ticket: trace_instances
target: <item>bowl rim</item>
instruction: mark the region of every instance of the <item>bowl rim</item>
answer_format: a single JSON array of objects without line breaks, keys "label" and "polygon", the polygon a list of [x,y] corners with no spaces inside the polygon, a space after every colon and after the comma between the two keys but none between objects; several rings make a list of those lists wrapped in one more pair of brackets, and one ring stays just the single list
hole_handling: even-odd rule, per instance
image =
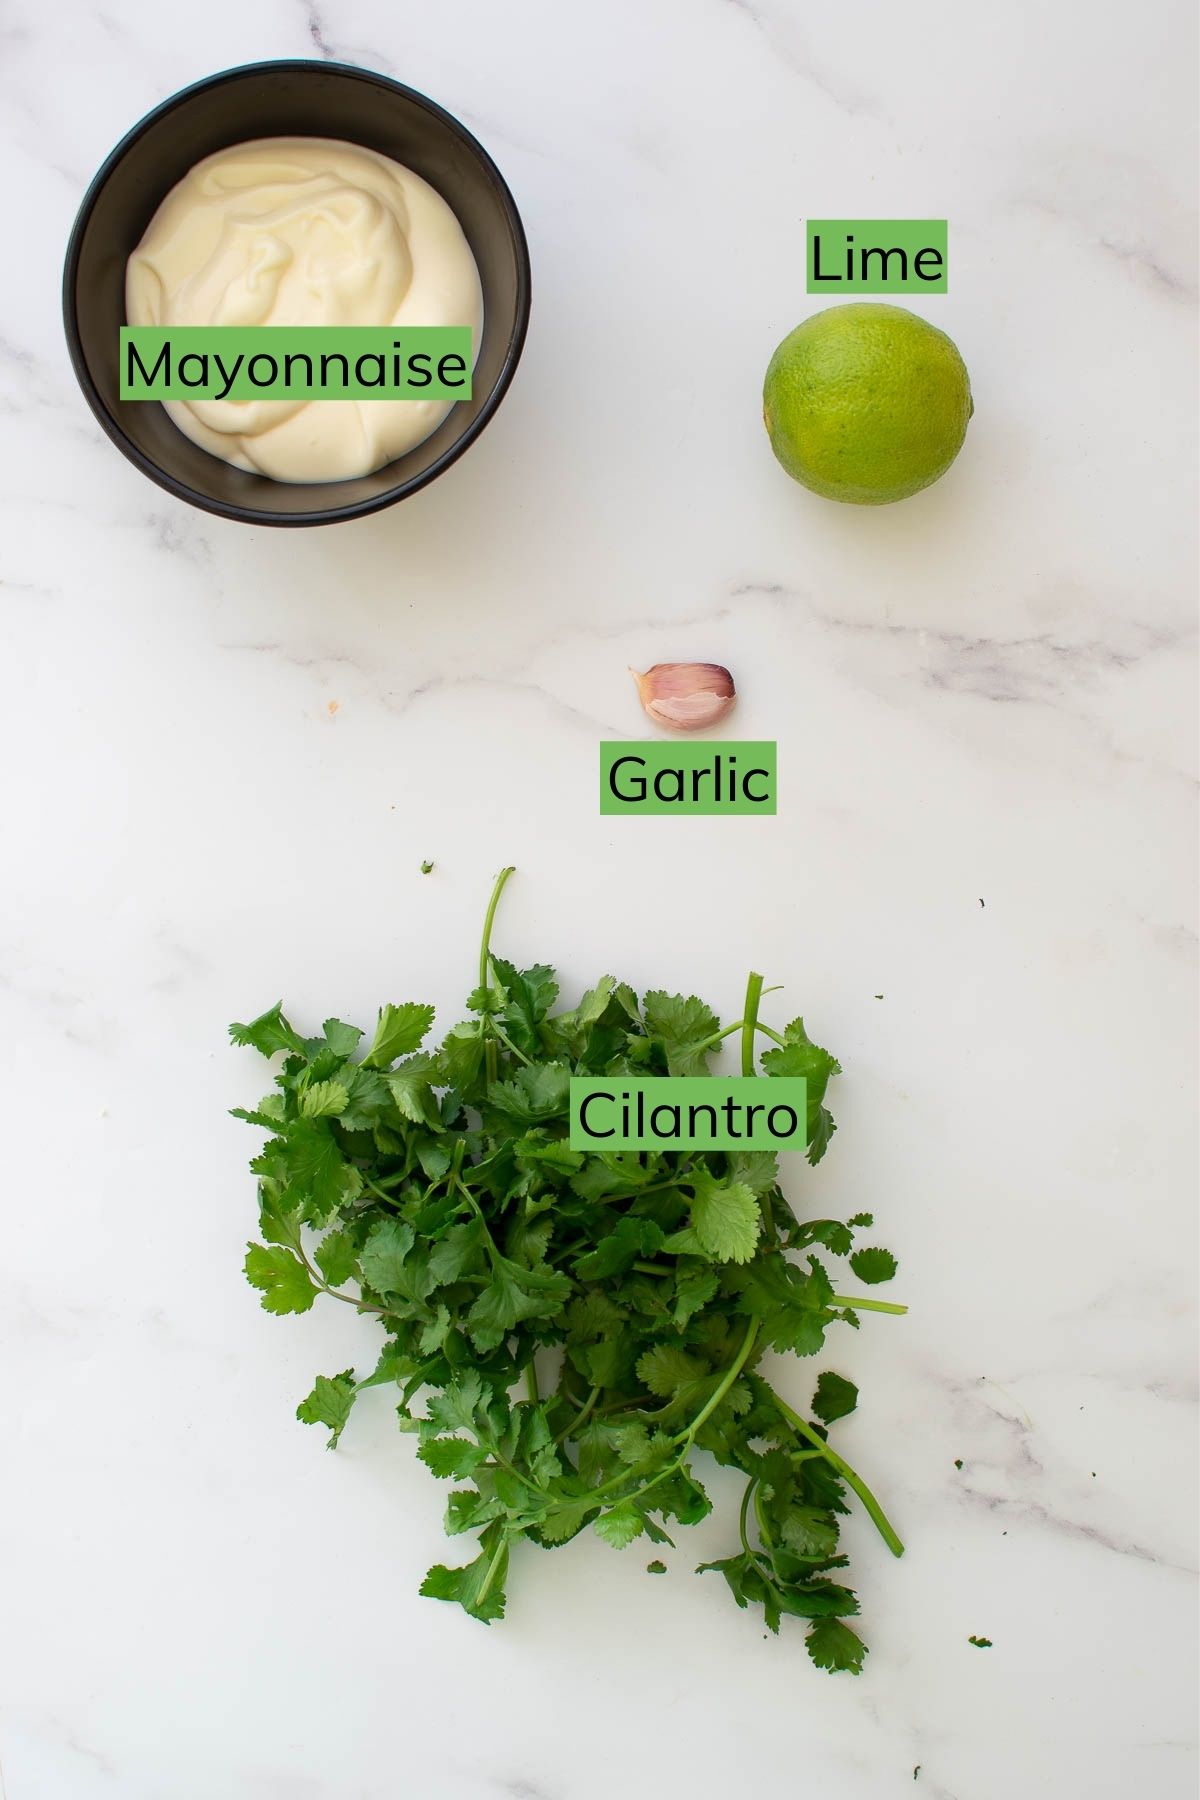
[{"label": "bowl rim", "polygon": [[[487,150],[459,119],[426,95],[386,75],[352,64],[313,58],[281,58],[239,64],[197,80],[167,97],[138,120],[113,147],[88,185],[72,225],[63,266],[62,291],[63,322],[71,364],[84,397],[106,435],[141,472],[172,495],[208,513],[243,523],[285,528],[335,523],[379,512],[427,486],[460,457],[482,432],[508,391],[523,349],[531,310],[531,270],[527,239],[520,215],[508,185]],[[495,383],[476,417],[456,441],[423,471],[368,499],[315,509],[283,513],[215,500],[162,469],[134,443],[101,397],[81,345],[76,299],[78,268],[83,240],[99,195],[120,162],[151,127],[187,99],[238,79],[268,71],[325,72],[366,82],[401,96],[445,124],[471,149],[493,190],[511,235],[517,263],[517,290],[514,322]]]}]

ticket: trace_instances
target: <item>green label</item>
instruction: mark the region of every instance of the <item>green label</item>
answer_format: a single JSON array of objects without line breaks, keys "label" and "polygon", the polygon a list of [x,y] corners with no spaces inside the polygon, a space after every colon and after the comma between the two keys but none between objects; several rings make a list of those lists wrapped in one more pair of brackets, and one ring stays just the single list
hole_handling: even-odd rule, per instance
[{"label": "green label", "polygon": [[600,746],[600,814],[638,813],[657,816],[686,813],[704,815],[727,814],[776,814],[776,744],[770,741],[678,743],[654,742],[602,742]]},{"label": "green label", "polygon": [[806,1081],[803,1077],[707,1077],[607,1078],[578,1076],[570,1078],[570,1148],[585,1151],[673,1149],[805,1151],[807,1140]]},{"label": "green label", "polygon": [[807,220],[807,293],[947,293],[947,220]]},{"label": "green label", "polygon": [[472,358],[470,327],[205,327],[124,327],[120,331],[120,399],[129,400],[321,401],[326,400],[461,400],[471,398]]}]

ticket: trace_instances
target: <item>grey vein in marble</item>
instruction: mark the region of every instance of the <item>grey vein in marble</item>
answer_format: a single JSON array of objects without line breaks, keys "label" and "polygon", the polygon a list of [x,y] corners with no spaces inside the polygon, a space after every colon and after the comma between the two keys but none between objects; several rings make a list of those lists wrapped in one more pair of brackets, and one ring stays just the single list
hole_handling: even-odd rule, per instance
[{"label": "grey vein in marble", "polygon": [[791,30],[775,9],[759,1],[753,5],[750,0],[718,0],[722,6],[731,7],[750,21],[772,51],[787,68],[817,90],[839,110],[851,117],[864,116],[885,121],[887,116],[878,97],[869,96],[857,87],[840,71],[831,71],[811,56],[807,44],[799,30]]}]

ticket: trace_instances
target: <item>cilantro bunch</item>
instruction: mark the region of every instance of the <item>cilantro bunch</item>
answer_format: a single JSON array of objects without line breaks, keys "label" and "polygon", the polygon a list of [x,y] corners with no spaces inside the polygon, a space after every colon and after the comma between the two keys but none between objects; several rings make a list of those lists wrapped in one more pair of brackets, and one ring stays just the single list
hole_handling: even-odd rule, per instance
[{"label": "cilantro bunch", "polygon": [[778,1396],[761,1366],[768,1351],[815,1355],[830,1325],[904,1307],[841,1292],[828,1262],[842,1258],[865,1286],[889,1280],[897,1266],[889,1251],[855,1244],[872,1217],[798,1219],[781,1190],[773,1153],[581,1152],[568,1146],[569,1076],[704,1075],[722,1039],[739,1033],[743,1073],[754,1074],[757,1037],[769,1039],[762,1072],[808,1078],[809,1162],[820,1161],[834,1128],[824,1097],[839,1064],[794,1020],[781,1034],[759,1020],[762,977],[750,976],[743,1018],[725,1028],[699,998],[634,992],[606,975],[569,1011],[553,1012],[559,989],[549,966],[518,970],[489,948],[503,870],[488,907],[469,1019],[426,1049],[434,1008],[418,1003],[385,1006],[364,1054],[358,1028],[329,1019],[320,1037],[301,1037],[277,1007],[231,1032],[235,1042],[283,1059],[270,1096],[237,1116],[270,1133],[251,1166],[258,1179],[261,1240],[248,1249],[244,1270],[271,1313],[304,1313],[324,1294],[378,1321],[385,1337],[372,1373],[319,1376],[297,1415],[340,1438],[358,1394],[373,1386],[399,1387],[398,1417],[433,1476],[449,1483],[446,1532],[478,1535],[472,1561],[430,1569],[420,1592],[459,1604],[484,1623],[503,1617],[511,1551],[522,1541],[553,1549],[589,1528],[611,1546],[672,1543],[667,1526],[694,1524],[712,1509],[695,1463],[701,1450],[745,1477],[735,1549],[715,1564],[740,1607],[759,1606],[772,1632],[786,1613],[808,1621],[807,1651],[821,1668],[859,1672],[867,1648],[848,1623],[859,1603],[843,1580],[838,1527],[853,1492],[897,1556],[903,1547],[865,1482],[828,1443],[828,1427],[857,1404],[852,1382],[823,1373],[807,1418]]}]

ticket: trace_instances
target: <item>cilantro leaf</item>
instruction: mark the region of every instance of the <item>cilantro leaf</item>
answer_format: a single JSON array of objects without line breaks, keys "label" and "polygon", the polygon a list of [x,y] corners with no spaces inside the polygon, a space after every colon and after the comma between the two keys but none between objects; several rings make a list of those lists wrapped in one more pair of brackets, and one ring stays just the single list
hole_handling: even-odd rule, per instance
[{"label": "cilantro leaf", "polygon": [[526,1270],[502,1258],[497,1258],[489,1285],[477,1297],[466,1316],[466,1328],[477,1349],[484,1352],[495,1349],[520,1321],[551,1316],[558,1312],[571,1290],[570,1280],[565,1276]]},{"label": "cilantro leaf", "polygon": [[759,1205],[751,1188],[742,1182],[720,1180],[701,1165],[688,1176],[694,1193],[690,1207],[692,1224],[699,1242],[707,1253],[720,1262],[748,1263],[754,1254],[762,1223]]},{"label": "cilantro leaf", "polygon": [[626,1215],[619,1219],[612,1231],[602,1238],[595,1248],[579,1259],[575,1265],[575,1272],[582,1281],[599,1281],[619,1274],[629,1269],[636,1260],[653,1256],[663,1244],[664,1233],[655,1222],[649,1219]]},{"label": "cilantro leaf", "polygon": [[538,1522],[538,1539],[547,1546],[556,1546],[567,1542],[581,1531],[595,1511],[597,1503],[593,1500],[582,1500],[574,1502],[561,1503]]},{"label": "cilantro leaf", "polygon": [[473,1617],[484,1623],[491,1623],[504,1617],[506,1599],[504,1585],[507,1575],[509,1556],[508,1539],[497,1524],[487,1528],[481,1536],[484,1548],[476,1559],[467,1565],[452,1569],[440,1564],[430,1569],[419,1590],[425,1597],[457,1602]]},{"label": "cilantro leaf", "polygon": [[363,1036],[359,1028],[335,1019],[331,1018],[325,1020],[322,1028],[325,1042],[334,1055],[340,1059],[349,1059]]},{"label": "cilantro leaf", "polygon": [[469,1488],[452,1492],[448,1497],[445,1516],[445,1528],[447,1535],[456,1535],[469,1530],[478,1530],[504,1514],[503,1503],[495,1497],[484,1496],[478,1489]]},{"label": "cilantro leaf", "polygon": [[682,1259],[677,1266],[673,1315],[676,1326],[682,1328],[695,1313],[702,1311],[715,1296],[719,1287],[719,1277],[715,1269]]},{"label": "cilantro leaf", "polygon": [[381,1295],[406,1293],[405,1261],[415,1242],[412,1226],[395,1218],[383,1218],[373,1226],[364,1245],[359,1259],[364,1279],[373,1290]]},{"label": "cilantro leaf", "polygon": [[809,1038],[801,1017],[786,1025],[783,1034],[784,1046],[763,1052],[761,1059],[762,1066],[772,1075],[803,1076],[809,1084],[808,1101],[810,1110],[822,1102],[830,1078],[841,1071],[840,1065],[832,1055]]},{"label": "cilantro leaf", "polygon": [[432,1092],[432,1085],[439,1075],[437,1058],[423,1054],[409,1057],[390,1070],[385,1078],[388,1090],[401,1117],[418,1124],[426,1124],[436,1131],[441,1128],[441,1116]]},{"label": "cilantro leaf", "polygon": [[540,1136],[538,1127],[515,1142],[514,1153],[519,1166],[549,1175],[567,1176],[578,1173],[584,1165],[586,1159],[583,1152],[572,1149],[565,1138],[547,1138],[544,1134]]},{"label": "cilantro leaf", "polygon": [[288,1125],[285,1136],[269,1143],[251,1165],[257,1172],[282,1180],[283,1196],[289,1209],[299,1211],[306,1223],[322,1224],[335,1210],[355,1197],[361,1186],[361,1175],[345,1158],[326,1118],[300,1118]]},{"label": "cilantro leaf", "polygon": [[495,1110],[520,1124],[528,1124],[551,1118],[564,1116],[568,1106],[570,1071],[564,1065],[552,1063],[520,1067],[512,1080],[490,1084],[487,1093],[488,1104]]},{"label": "cilantro leaf", "polygon": [[338,1288],[358,1273],[358,1253],[353,1241],[345,1232],[338,1230],[327,1233],[314,1249],[313,1258],[325,1281],[332,1287]]},{"label": "cilantro leaf", "polygon": [[602,1338],[619,1330],[628,1316],[626,1311],[609,1295],[597,1289],[591,1289],[570,1302],[566,1314],[567,1340],[585,1342]]},{"label": "cilantro leaf", "polygon": [[853,1245],[852,1233],[847,1225],[835,1220],[806,1220],[799,1229],[798,1240],[801,1244],[821,1243],[834,1255],[847,1256]]},{"label": "cilantro leaf", "polygon": [[453,1478],[460,1479],[471,1474],[485,1458],[487,1453],[482,1447],[464,1438],[454,1437],[432,1438],[418,1446],[417,1456],[438,1479]]},{"label": "cilantro leaf", "polygon": [[430,1253],[429,1270],[435,1287],[454,1283],[463,1273],[483,1268],[485,1236],[484,1228],[478,1218],[471,1219],[453,1226],[434,1244]]},{"label": "cilantro leaf", "polygon": [[396,1341],[388,1341],[382,1348],[375,1368],[372,1374],[357,1384],[360,1390],[376,1386],[384,1386],[405,1381],[416,1373],[417,1366]]},{"label": "cilantro leaf", "polygon": [[318,1376],[310,1393],[297,1407],[296,1416],[300,1422],[325,1425],[331,1431],[326,1448],[335,1449],[348,1418],[356,1396],[356,1389],[353,1370],[346,1370],[332,1377]]},{"label": "cilantro leaf", "polygon": [[621,1463],[643,1476],[662,1471],[675,1457],[674,1440],[663,1431],[652,1431],[645,1425],[638,1422],[627,1422],[612,1427],[610,1441]]},{"label": "cilantro leaf", "polygon": [[635,1357],[636,1341],[627,1332],[596,1343],[573,1346],[569,1353],[572,1361],[591,1385],[606,1389],[620,1389],[624,1387]]},{"label": "cilantro leaf", "polygon": [[670,1074],[674,1076],[694,1076],[708,1074],[708,1060],[715,1048],[706,1044],[720,1029],[719,1021],[706,1005],[695,996],[685,997],[654,990],[645,995],[642,1009],[648,1034],[662,1044]]},{"label": "cilantro leaf", "polygon": [[501,958],[492,956],[492,964],[506,997],[500,1015],[513,1042],[527,1054],[537,1054],[541,1048],[538,1028],[559,993],[553,969],[545,965],[537,965],[525,971],[519,971]]},{"label": "cilantro leaf", "polygon": [[443,1390],[430,1398],[427,1411],[429,1419],[440,1431],[448,1433],[476,1429],[481,1410],[486,1410],[489,1394],[481,1375],[474,1369],[459,1378],[447,1383]]},{"label": "cilantro leaf", "polygon": [[332,1079],[315,1082],[300,1092],[300,1111],[303,1117],[316,1118],[339,1115],[345,1112],[349,1098],[348,1089],[342,1082]]},{"label": "cilantro leaf", "polygon": [[738,1555],[699,1565],[696,1572],[718,1572],[723,1576],[737,1605],[744,1610],[751,1604],[763,1605],[765,1623],[774,1634],[778,1632],[780,1620],[778,1592],[759,1559],[747,1552]]},{"label": "cilantro leaf", "polygon": [[339,1117],[339,1123],[344,1131],[356,1131],[369,1129],[379,1124],[388,1108],[390,1097],[388,1085],[382,1075],[361,1063],[344,1066],[339,1079],[349,1087],[346,1107]]},{"label": "cilantro leaf", "polygon": [[857,1250],[849,1257],[850,1266],[858,1278],[868,1285],[874,1285],[890,1281],[897,1272],[898,1265],[895,1257],[886,1249],[871,1247]]},{"label": "cilantro leaf", "polygon": [[804,1355],[815,1354],[823,1345],[825,1331],[833,1319],[832,1290],[825,1272],[813,1260],[807,1273],[795,1264],[778,1257],[756,1261],[738,1280],[745,1310],[762,1321],[763,1336],[773,1349]]},{"label": "cilantro leaf", "polygon": [[744,1184],[758,1197],[768,1193],[777,1185],[779,1169],[777,1155],[772,1152],[727,1152],[727,1174],[731,1180]]},{"label": "cilantro leaf", "polygon": [[663,1398],[673,1398],[682,1391],[687,1392],[698,1388],[710,1373],[708,1366],[682,1347],[663,1344],[645,1352],[636,1365],[638,1376],[651,1393]]},{"label": "cilantro leaf", "polygon": [[364,1061],[370,1068],[386,1068],[398,1058],[418,1049],[433,1021],[434,1009],[432,1005],[409,1002],[399,1006],[388,1004],[381,1009],[373,1039]]},{"label": "cilantro leaf", "polygon": [[860,1673],[868,1649],[853,1630],[836,1617],[818,1619],[807,1635],[806,1647],[813,1662],[820,1668],[831,1671],[844,1671],[856,1674]]},{"label": "cilantro leaf", "polygon": [[858,1390],[855,1384],[830,1371],[825,1371],[819,1377],[812,1405],[813,1412],[827,1424],[852,1413],[857,1406]]},{"label": "cilantro leaf", "polygon": [[292,1251],[277,1245],[269,1247],[251,1243],[248,1247],[243,1269],[250,1284],[262,1291],[262,1308],[277,1314],[308,1311],[314,1303],[317,1291],[299,1259]]},{"label": "cilantro leaf", "polygon": [[[779,1602],[782,1611],[792,1616],[807,1618],[841,1617],[856,1614],[858,1610],[857,1598],[850,1589],[823,1579],[788,1579],[779,1580]],[[784,1560],[780,1555],[776,1557],[777,1566]]]},{"label": "cilantro leaf", "polygon": [[601,1514],[593,1523],[593,1529],[604,1541],[614,1548],[622,1549],[641,1535],[644,1529],[643,1517],[634,1506],[628,1503],[622,1503]]},{"label": "cilantro leaf", "polygon": [[498,984],[477,986],[467,997],[466,1004],[468,1009],[476,1014],[492,1016],[499,1015],[508,1001],[507,991]]},{"label": "cilantro leaf", "polygon": [[793,1505],[785,1515],[782,1526],[782,1538],[789,1549],[805,1559],[824,1560],[834,1554],[838,1540],[838,1524],[832,1513],[811,1505]]},{"label": "cilantro leaf", "polygon": [[765,1051],[760,1059],[763,1069],[770,1076],[804,1077],[806,1081],[808,1148],[808,1160],[815,1165],[824,1155],[835,1127],[831,1114],[823,1104],[829,1080],[840,1071],[840,1065],[832,1055],[809,1038],[801,1017],[786,1025],[783,1035],[784,1046]]},{"label": "cilantro leaf", "polygon": [[592,1027],[601,1021],[613,1003],[617,988],[615,978],[606,975],[602,977],[595,987],[584,994],[576,1007],[571,1012],[558,1015],[554,1021],[555,1028],[561,1036],[570,1040],[577,1045],[582,1045]]},{"label": "cilantro leaf", "polygon": [[835,1122],[828,1108],[820,1106],[809,1120],[808,1129],[809,1140],[807,1151],[807,1160],[814,1166],[822,1160],[827,1151],[836,1127]]},{"label": "cilantro leaf", "polygon": [[479,1079],[484,1065],[484,1037],[478,1021],[469,1021],[455,1026],[443,1041],[439,1054],[439,1062],[447,1084],[462,1093],[471,1093]]},{"label": "cilantro leaf", "polygon": [[634,1195],[642,1188],[654,1183],[657,1173],[653,1158],[644,1163],[637,1152],[602,1152],[588,1157],[584,1167],[570,1183],[573,1192],[586,1201],[592,1202],[623,1195]]},{"label": "cilantro leaf", "polygon": [[292,1028],[282,1013],[282,1001],[247,1024],[234,1023],[229,1028],[231,1039],[239,1046],[256,1048],[266,1058],[281,1050],[303,1052],[305,1042]]},{"label": "cilantro leaf", "polygon": [[233,1108],[229,1109],[232,1116],[276,1134],[285,1123],[285,1104],[282,1096],[278,1094],[266,1095],[256,1109]]}]

